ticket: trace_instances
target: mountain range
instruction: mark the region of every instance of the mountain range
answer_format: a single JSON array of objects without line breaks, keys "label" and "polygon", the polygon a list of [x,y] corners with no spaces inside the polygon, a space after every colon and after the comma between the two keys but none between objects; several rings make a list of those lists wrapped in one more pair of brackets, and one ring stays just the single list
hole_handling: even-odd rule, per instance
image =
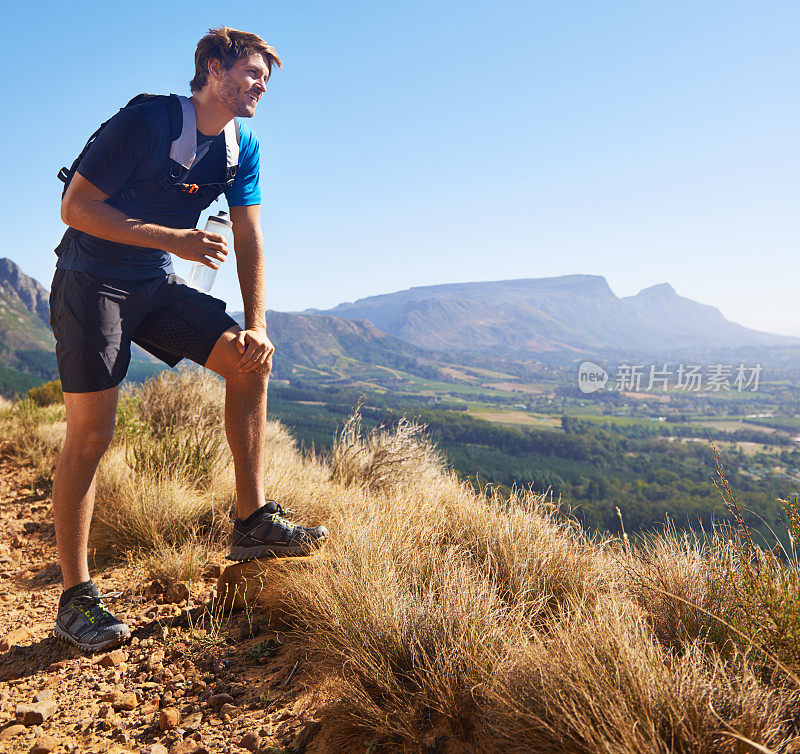
[{"label": "mountain range", "polygon": [[552,351],[594,352],[611,350],[672,351],[709,347],[726,348],[761,345],[779,346],[800,344],[800,339],[752,330],[726,320],[718,309],[678,295],[668,282],[644,289],[634,296],[616,297],[603,277],[592,275],[569,275],[557,277],[425,286],[366,298],[325,310],[309,310],[305,313],[369,321],[379,329],[418,346],[434,350],[485,352],[521,358]]},{"label": "mountain range", "polygon": [[[395,370],[439,380],[449,364],[470,363],[469,353],[481,353],[529,362],[553,353],[578,357],[616,350],[659,351],[757,346],[798,346],[800,339],[752,330],[726,320],[717,309],[678,295],[668,283],[644,289],[635,296],[616,297],[602,276],[569,275],[559,277],[427,286],[366,298],[329,309],[292,313],[268,311],[269,335],[277,347],[276,376],[289,378],[294,374],[326,373],[345,381],[379,368],[389,375]],[[56,375],[53,336],[49,328],[48,292],[9,259],[0,259],[0,393],[17,393]],[[137,349],[133,361],[147,361],[148,355]]]}]

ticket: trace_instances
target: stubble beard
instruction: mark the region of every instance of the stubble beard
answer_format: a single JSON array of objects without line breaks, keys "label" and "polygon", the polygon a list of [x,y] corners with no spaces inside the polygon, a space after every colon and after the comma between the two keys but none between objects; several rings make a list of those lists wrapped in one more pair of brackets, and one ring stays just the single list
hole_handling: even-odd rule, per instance
[{"label": "stubble beard", "polygon": [[[253,117],[256,103],[250,103],[249,99],[241,88],[236,83],[231,76],[226,74],[221,80],[218,92],[218,97],[228,109],[232,112],[235,117]],[[250,109],[251,104],[253,109]]]}]

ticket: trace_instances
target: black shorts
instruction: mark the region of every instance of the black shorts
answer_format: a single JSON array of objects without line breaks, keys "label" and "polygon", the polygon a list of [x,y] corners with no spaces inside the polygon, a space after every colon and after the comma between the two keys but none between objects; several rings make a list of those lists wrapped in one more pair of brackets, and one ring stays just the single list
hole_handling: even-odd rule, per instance
[{"label": "black shorts", "polygon": [[225,312],[225,302],[195,289],[173,274],[145,281],[100,278],[78,271],[56,269],[50,295],[51,324],[56,340],[56,355],[63,391],[71,393],[95,392],[117,386],[126,376],[131,354],[132,341],[172,367],[185,357],[203,366],[222,333],[238,324]]}]

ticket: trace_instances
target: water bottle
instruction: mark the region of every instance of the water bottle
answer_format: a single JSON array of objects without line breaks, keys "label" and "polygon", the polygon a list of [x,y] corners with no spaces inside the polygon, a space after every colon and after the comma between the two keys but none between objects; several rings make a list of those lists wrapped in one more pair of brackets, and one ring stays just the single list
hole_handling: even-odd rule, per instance
[{"label": "water bottle", "polygon": [[[188,284],[206,293],[210,292],[218,271],[198,262],[192,264],[188,279]],[[225,211],[220,211],[217,215],[209,216],[204,231],[219,234],[225,238],[227,243],[230,243],[232,228],[232,222],[229,220]]]}]

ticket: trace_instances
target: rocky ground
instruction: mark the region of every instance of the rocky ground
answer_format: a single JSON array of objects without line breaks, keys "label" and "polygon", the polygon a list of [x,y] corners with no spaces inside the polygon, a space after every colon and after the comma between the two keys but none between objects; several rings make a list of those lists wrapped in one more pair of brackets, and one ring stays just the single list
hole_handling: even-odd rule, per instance
[{"label": "rocky ground", "polygon": [[0,691],[0,752],[143,752],[169,754],[197,752],[322,752],[327,750],[314,714],[320,696],[304,680],[303,656],[284,642],[282,634],[266,627],[263,615],[253,611],[225,611],[215,597],[222,565],[209,567],[202,582],[151,582],[129,568],[93,568],[93,577],[103,594],[111,593],[105,604],[132,627],[132,640],[119,649],[89,657],[51,637],[61,587],[50,501],[45,490],[35,488],[33,472],[0,457]]}]

